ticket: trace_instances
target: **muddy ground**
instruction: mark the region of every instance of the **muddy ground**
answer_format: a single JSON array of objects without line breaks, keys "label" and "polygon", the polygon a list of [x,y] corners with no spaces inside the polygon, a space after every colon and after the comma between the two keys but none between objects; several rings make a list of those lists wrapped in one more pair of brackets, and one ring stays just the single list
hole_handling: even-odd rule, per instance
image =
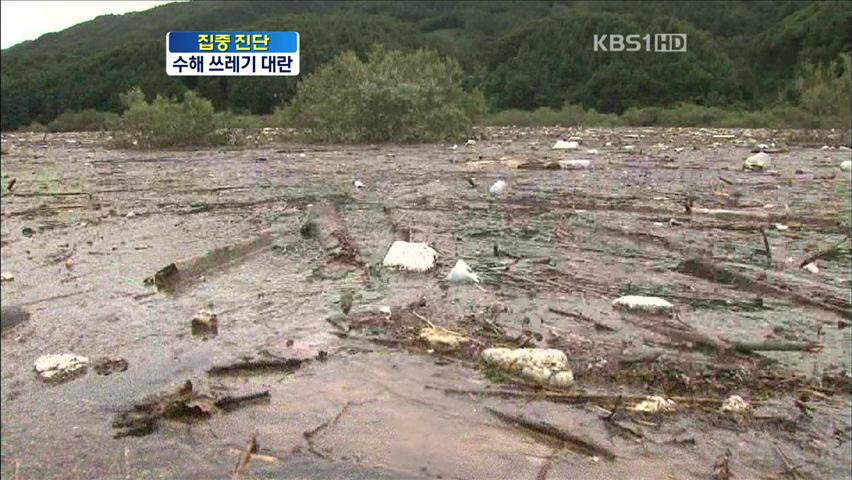
[{"label": "muddy ground", "polygon": [[[2,283],[2,305],[23,307],[32,316],[2,332],[2,479],[230,479],[247,440],[256,433],[258,452],[240,469],[242,478],[663,479],[740,478],[849,478],[852,473],[850,266],[850,179],[837,166],[851,154],[834,132],[695,129],[488,129],[479,130],[473,144],[409,146],[318,146],[271,138],[251,147],[147,152],[110,150],[98,134],[2,134],[2,270],[15,278]],[[577,383],[567,392],[542,389],[484,368],[477,356],[483,347],[520,345],[558,348],[567,352]],[[129,368],[102,376],[94,370],[58,385],[41,382],[32,369],[36,358],[51,353],[122,357]],[[392,241],[408,236],[441,252],[436,270],[422,274],[384,270],[380,263]],[[179,392],[189,379],[195,404],[150,421],[128,437],[117,427],[135,405]],[[312,205],[332,205],[345,248],[336,255],[299,231]],[[661,296],[676,305],[674,318],[629,316],[611,309],[613,299],[626,294]],[[494,411],[548,424],[614,453],[613,459],[513,423]],[[459,351],[437,352],[416,338],[428,321],[471,338]],[[728,348],[735,343],[813,342],[818,350],[749,352]],[[451,285],[441,280],[461,257],[484,279],[481,285]],[[674,413],[633,413],[630,406],[647,394],[676,399]],[[743,172],[742,162],[759,142],[768,144],[772,165],[765,171]],[[192,335],[190,320],[202,307],[218,314],[217,335]],[[167,290],[146,279],[174,261],[186,271]],[[225,409],[210,405],[210,399],[261,392],[269,395]],[[736,393],[752,405],[740,414],[720,413],[721,402]],[[562,159],[590,159],[591,168],[576,170],[541,169]],[[580,149],[560,152],[549,147],[560,137],[578,137]],[[503,197],[490,198],[487,188],[500,177],[510,185]],[[799,268],[803,258],[822,252],[815,273]],[[352,311],[342,315],[340,300],[352,292]]]}]

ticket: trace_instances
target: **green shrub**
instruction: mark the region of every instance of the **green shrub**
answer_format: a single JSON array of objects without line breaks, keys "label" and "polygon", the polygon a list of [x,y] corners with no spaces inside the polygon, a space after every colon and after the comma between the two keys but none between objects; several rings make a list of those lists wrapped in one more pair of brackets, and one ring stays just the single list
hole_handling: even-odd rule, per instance
[{"label": "green shrub", "polygon": [[157,96],[151,104],[147,102],[141,90],[137,87],[122,96],[122,100],[128,108],[112,128],[114,142],[116,146],[128,148],[153,148],[216,145],[226,142],[226,134],[217,131],[214,120],[214,109],[212,103],[192,91],[187,91],[182,101]]},{"label": "green shrub", "polygon": [[796,88],[799,98],[799,105],[807,112],[819,118],[819,122],[825,126],[833,126],[847,129],[852,128],[852,62],[849,55],[845,55],[828,66],[822,66],[806,65],[803,74],[797,81]]},{"label": "green shrub", "polygon": [[343,53],[308,77],[300,84],[292,105],[279,111],[277,115],[281,122],[305,128],[308,139],[327,142],[418,142],[442,140],[465,137],[475,120],[485,110],[485,100],[479,92],[467,93],[462,88],[462,71],[454,60],[443,58],[434,52],[423,50],[410,54],[376,48],[370,54],[364,63],[352,52]]},{"label": "green shrub", "polygon": [[93,109],[86,109],[81,111],[68,111],[61,114],[48,124],[47,128],[52,132],[71,132],[94,131],[106,130],[110,126],[117,120],[118,115],[111,112],[100,112]]},{"label": "green shrub", "polygon": [[40,133],[44,133],[48,132],[48,128],[41,123],[37,121],[33,121],[27,126],[18,128],[18,131],[27,132]]},{"label": "green shrub", "polygon": [[532,111],[514,110],[507,110],[490,114],[483,123],[490,125],[539,126],[615,126],[622,124],[619,116],[615,114],[601,114],[592,109],[586,110],[580,105],[565,104],[560,110],[555,110],[548,107],[542,107]]}]

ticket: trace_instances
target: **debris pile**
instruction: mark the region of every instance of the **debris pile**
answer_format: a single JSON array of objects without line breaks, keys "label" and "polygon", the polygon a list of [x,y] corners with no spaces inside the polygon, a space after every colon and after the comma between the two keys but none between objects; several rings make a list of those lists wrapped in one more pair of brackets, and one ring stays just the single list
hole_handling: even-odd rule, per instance
[{"label": "debris pile", "polygon": [[36,360],[34,368],[39,377],[44,381],[57,383],[69,380],[85,373],[89,364],[89,358],[72,354],[48,354],[40,357]]},{"label": "debris pile", "polygon": [[524,348],[516,349],[504,348],[488,348],[482,352],[482,358],[486,364],[497,368],[508,373],[518,375],[527,380],[537,384],[566,388],[575,382],[573,373],[568,365],[567,356],[561,350],[553,349]]},{"label": "debris pile", "polygon": [[418,272],[426,272],[434,268],[436,259],[439,254],[425,243],[413,243],[399,240],[393,243],[389,249],[383,261],[383,266],[389,268],[396,268],[402,270]]}]

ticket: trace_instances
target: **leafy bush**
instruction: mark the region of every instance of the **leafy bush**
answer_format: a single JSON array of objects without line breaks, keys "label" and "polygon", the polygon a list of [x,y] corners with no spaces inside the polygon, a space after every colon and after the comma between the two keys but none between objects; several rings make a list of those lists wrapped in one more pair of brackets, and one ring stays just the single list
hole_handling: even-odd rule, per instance
[{"label": "leafy bush", "polygon": [[106,130],[110,126],[117,120],[118,115],[111,112],[100,112],[93,109],[86,109],[78,112],[72,111],[64,112],[48,124],[47,128],[52,132],[73,132]]},{"label": "leafy bush", "polygon": [[798,80],[796,85],[799,96],[799,104],[806,111],[820,118],[822,123],[847,129],[852,128],[852,62],[849,55],[845,55],[828,66],[805,65],[804,73]]},{"label": "leafy bush", "polygon": [[287,119],[306,129],[307,136],[312,140],[330,142],[410,142],[442,140],[466,136],[475,119],[485,110],[485,100],[479,92],[467,93],[462,88],[462,71],[455,60],[446,59],[431,51],[421,50],[411,54],[377,48],[370,53],[366,62],[362,62],[353,52],[343,53],[308,77],[300,84],[292,105],[279,112],[279,117]]},{"label": "leafy bush", "polygon": [[507,110],[490,114],[483,123],[491,125],[540,126],[616,126],[621,125],[621,120],[617,114],[600,114],[593,109],[587,110],[579,105],[566,104],[559,110],[555,110],[548,107],[541,107],[531,112],[520,110]]},{"label": "leafy bush", "polygon": [[183,101],[179,102],[173,99],[157,96],[151,104],[147,102],[141,90],[138,87],[121,96],[127,109],[113,127],[113,141],[118,147],[152,148],[214,145],[224,143],[227,137],[221,132],[217,132],[214,121],[214,109],[212,103],[192,91],[187,91],[184,95]]},{"label": "leafy bush", "polygon": [[23,132],[44,133],[48,131],[47,127],[41,123],[37,121],[33,121],[27,126],[20,127],[18,130]]}]

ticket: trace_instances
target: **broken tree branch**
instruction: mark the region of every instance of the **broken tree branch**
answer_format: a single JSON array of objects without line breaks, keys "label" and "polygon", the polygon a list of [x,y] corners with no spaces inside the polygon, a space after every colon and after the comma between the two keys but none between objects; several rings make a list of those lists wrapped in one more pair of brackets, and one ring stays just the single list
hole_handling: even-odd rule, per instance
[{"label": "broken tree branch", "polygon": [[556,439],[567,445],[571,446],[585,454],[592,456],[599,456],[613,461],[617,456],[611,450],[587,440],[581,438],[545,422],[529,419],[523,417],[510,414],[489,407],[485,407],[488,411],[504,422],[515,424],[536,432]]},{"label": "broken tree branch", "polygon": [[761,226],[759,230],[761,234],[763,240],[765,252],[769,265],[772,261],[772,257],[771,248],[768,239],[766,235],[765,228]]},{"label": "broken tree branch", "polygon": [[610,326],[588,317],[580,313],[571,312],[559,309],[551,306],[547,308],[551,312],[560,315],[578,319],[591,323],[597,328],[604,330],[613,332],[618,330]]},{"label": "broken tree branch", "polygon": [[831,246],[825,249],[819,251],[805,258],[800,264],[800,268],[819,259],[821,259],[831,254],[835,251],[849,239],[848,233],[843,239]]},{"label": "broken tree branch", "polygon": [[240,456],[234,469],[233,474],[234,480],[239,480],[240,476],[241,470],[246,467],[252,456],[252,455],[258,451],[258,444],[256,438],[258,432],[254,432],[250,438],[244,450]]}]

